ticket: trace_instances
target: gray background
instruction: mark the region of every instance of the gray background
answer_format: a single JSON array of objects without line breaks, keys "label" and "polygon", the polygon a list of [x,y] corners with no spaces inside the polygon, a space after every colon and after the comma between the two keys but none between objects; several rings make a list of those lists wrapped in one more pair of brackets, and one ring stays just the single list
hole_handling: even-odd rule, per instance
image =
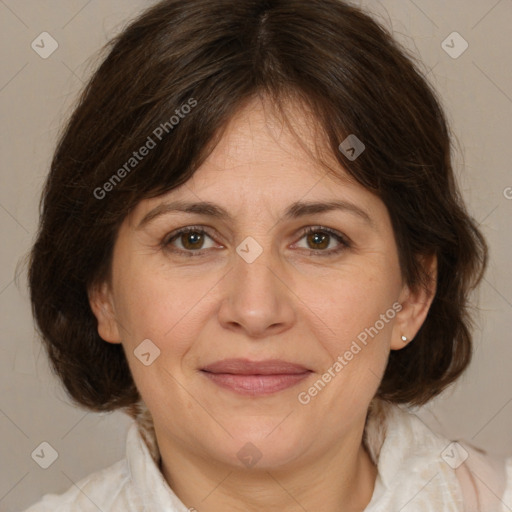
[{"label": "gray background", "polygon": [[[58,133],[81,87],[98,61],[97,51],[134,16],[151,3],[138,0],[0,0],[1,67],[0,71],[1,153],[0,225],[2,236],[0,251],[0,317],[1,333],[0,356],[0,511],[21,510],[48,492],[60,493],[91,472],[112,464],[123,456],[126,431],[130,420],[121,413],[96,414],[72,407],[57,379],[51,374],[31,319],[24,267],[16,265],[29,249],[37,227],[39,195]],[[453,439],[465,439],[493,453],[512,454],[512,341],[511,337],[512,279],[509,262],[512,251],[512,234],[506,226],[512,212],[512,142],[512,82],[511,53],[512,0],[387,0],[354,2],[371,10],[423,63],[423,69],[440,94],[456,137],[454,155],[457,173],[472,215],[477,219],[491,246],[490,268],[475,299],[481,310],[475,335],[476,347],[475,360],[463,378],[443,395],[417,412],[427,425]],[[43,440],[53,445],[59,457],[48,469],[41,469],[30,456]],[[33,40],[46,30],[58,43],[58,49],[44,60],[30,47]],[[455,60],[444,51],[441,43],[455,30],[470,44],[467,50]],[[461,46],[454,40],[454,51]]]}]

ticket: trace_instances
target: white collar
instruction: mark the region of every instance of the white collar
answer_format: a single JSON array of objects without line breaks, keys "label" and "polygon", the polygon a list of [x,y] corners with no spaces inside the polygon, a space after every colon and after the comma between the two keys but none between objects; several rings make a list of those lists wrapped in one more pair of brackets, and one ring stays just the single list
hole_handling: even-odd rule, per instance
[{"label": "white collar", "polygon": [[365,512],[399,511],[404,512],[458,512],[463,510],[463,502],[459,483],[454,471],[442,457],[442,453],[450,443],[446,438],[434,432],[417,416],[393,404],[379,401],[373,403],[370,409],[364,435],[364,441],[372,458],[378,469],[378,476],[373,496]]},{"label": "white collar", "polygon": [[[416,416],[395,405],[380,401],[373,401],[368,414],[363,440],[373,461],[377,465],[378,475],[372,499],[364,512],[400,511],[405,512],[458,512],[463,510],[461,491],[454,471],[440,456],[450,441],[435,433]],[[129,429],[126,445],[126,456],[136,495],[132,499],[139,499],[141,510],[155,510],[171,512],[185,512],[189,510],[179,499],[168,485],[159,468],[160,457],[149,413],[144,405],[140,403],[135,423]]]}]

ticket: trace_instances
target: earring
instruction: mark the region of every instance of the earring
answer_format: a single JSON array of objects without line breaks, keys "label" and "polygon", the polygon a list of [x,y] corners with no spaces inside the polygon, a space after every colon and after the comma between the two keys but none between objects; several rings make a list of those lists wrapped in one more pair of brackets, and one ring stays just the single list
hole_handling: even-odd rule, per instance
[{"label": "earring", "polygon": [[407,341],[407,337],[403,335],[402,334],[401,338],[403,342],[406,342]]}]

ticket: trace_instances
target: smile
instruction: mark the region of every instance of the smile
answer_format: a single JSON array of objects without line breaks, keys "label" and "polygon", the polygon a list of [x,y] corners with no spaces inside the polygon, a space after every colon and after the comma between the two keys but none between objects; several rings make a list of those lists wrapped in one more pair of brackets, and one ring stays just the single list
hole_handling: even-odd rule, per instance
[{"label": "smile", "polygon": [[215,384],[223,388],[229,389],[240,394],[254,396],[271,394],[291,387],[302,381],[309,376],[311,372],[309,370],[302,373],[290,374],[254,375],[222,373],[212,373],[203,370],[202,373]]}]

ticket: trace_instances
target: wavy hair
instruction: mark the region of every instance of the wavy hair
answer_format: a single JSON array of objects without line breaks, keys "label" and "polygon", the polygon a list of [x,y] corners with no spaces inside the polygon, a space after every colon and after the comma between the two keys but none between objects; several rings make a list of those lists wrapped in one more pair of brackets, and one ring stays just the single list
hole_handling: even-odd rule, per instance
[{"label": "wavy hair", "polygon": [[[33,313],[52,366],[75,403],[97,411],[128,408],[140,400],[121,345],[107,343],[98,336],[97,324],[88,301],[88,289],[109,275],[114,244],[120,224],[141,200],[163,194],[187,181],[215,147],[227,122],[255,95],[266,96],[285,119],[287,102],[298,101],[312,114],[323,144],[352,177],[381,198],[390,212],[404,281],[411,287],[428,285],[421,257],[436,255],[438,264],[436,291],[429,313],[413,342],[401,350],[391,351],[376,397],[392,402],[422,405],[457,379],[470,363],[472,351],[468,297],[483,275],[487,259],[487,245],[464,205],[455,180],[450,157],[451,136],[439,100],[411,55],[393,39],[392,34],[363,11],[338,0],[163,0],[143,13],[109,43],[106,55],[87,84],[57,146],[41,199],[39,231],[30,255],[29,283]],[[367,150],[353,161],[337,148],[349,134],[356,134]],[[161,140],[141,159],[126,166],[133,153],[147,143],[158,127]],[[179,116],[180,109],[193,99],[196,103],[186,116]]]}]

